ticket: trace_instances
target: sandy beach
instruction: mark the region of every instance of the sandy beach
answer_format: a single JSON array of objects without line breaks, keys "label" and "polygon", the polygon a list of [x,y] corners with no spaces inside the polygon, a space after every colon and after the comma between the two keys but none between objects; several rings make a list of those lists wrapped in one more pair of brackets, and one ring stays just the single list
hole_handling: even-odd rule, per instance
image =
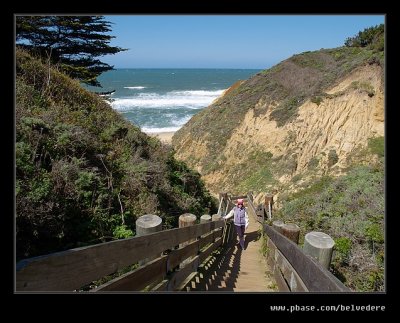
[{"label": "sandy beach", "polygon": [[161,141],[168,144],[171,144],[172,140],[172,136],[173,136],[175,132],[160,132],[158,133],[146,133],[150,136],[154,137],[158,137],[160,140]]}]

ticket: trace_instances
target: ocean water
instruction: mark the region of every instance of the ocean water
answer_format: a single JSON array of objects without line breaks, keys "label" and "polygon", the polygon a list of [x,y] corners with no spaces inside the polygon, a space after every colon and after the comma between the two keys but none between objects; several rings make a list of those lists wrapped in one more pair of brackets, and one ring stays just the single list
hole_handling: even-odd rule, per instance
[{"label": "ocean water", "polygon": [[128,69],[117,69],[102,74],[98,79],[103,87],[99,88],[88,87],[96,92],[115,91],[110,97],[112,108],[122,114],[127,120],[136,125],[146,132],[154,132],[175,131],[182,127],[192,116],[207,106],[233,84],[239,80],[245,80],[261,70],[254,69]]}]

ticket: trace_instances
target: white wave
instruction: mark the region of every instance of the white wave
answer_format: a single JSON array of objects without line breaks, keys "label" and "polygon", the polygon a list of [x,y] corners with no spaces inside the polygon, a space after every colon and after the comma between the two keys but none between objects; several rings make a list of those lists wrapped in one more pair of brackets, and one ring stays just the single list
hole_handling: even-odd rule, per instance
[{"label": "white wave", "polygon": [[175,91],[170,93],[174,93],[178,95],[183,95],[200,96],[210,96],[215,97],[221,95],[225,90],[208,91],[200,90],[193,90],[189,91]]},{"label": "white wave", "polygon": [[191,117],[190,115],[186,115],[186,116],[180,118],[176,117],[175,118],[173,114],[166,114],[165,117],[170,120],[168,120],[168,126],[162,127],[161,128],[159,124],[153,126],[149,124],[148,123],[142,126],[142,131],[149,133],[166,132],[170,132],[179,130],[182,126],[188,122]]},{"label": "white wave", "polygon": [[226,90],[207,91],[199,90],[191,90],[189,91],[171,91],[161,95],[157,93],[139,93],[133,96],[125,98],[116,98],[111,104],[114,109],[121,111],[140,108],[177,108],[182,107],[192,109],[198,109],[206,107],[210,104]]},{"label": "white wave", "polygon": [[191,115],[186,115],[185,117],[181,118],[179,118],[175,117],[171,118],[171,121],[172,125],[178,126],[180,127],[184,125],[184,124],[188,122],[191,117]]},{"label": "white wave", "polygon": [[143,86],[127,86],[123,88],[130,89],[144,89],[147,87]]},{"label": "white wave", "polygon": [[180,129],[181,127],[181,126],[179,127],[164,127],[158,128],[142,127],[141,129],[143,132],[150,133],[170,132],[174,132]]}]

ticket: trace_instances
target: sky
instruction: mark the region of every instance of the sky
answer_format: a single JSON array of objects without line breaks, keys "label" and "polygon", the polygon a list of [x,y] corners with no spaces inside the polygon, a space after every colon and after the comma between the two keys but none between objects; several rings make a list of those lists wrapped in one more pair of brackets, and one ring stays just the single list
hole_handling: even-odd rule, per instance
[{"label": "sky", "polygon": [[110,45],[129,49],[130,50],[102,57],[101,60],[117,68],[222,68],[263,69],[268,68],[294,55],[302,52],[343,46],[346,39],[356,35],[365,28],[378,25],[385,22],[385,15],[124,15],[106,15],[104,20],[112,22],[110,35],[115,36]]}]

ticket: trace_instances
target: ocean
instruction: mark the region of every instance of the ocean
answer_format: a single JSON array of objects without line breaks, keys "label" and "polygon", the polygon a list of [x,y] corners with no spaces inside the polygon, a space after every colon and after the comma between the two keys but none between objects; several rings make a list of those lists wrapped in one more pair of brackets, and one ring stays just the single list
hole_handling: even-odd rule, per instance
[{"label": "ocean", "polygon": [[102,88],[87,87],[93,91],[99,92],[116,91],[110,96],[112,108],[119,112],[129,121],[138,126],[145,132],[164,132],[175,131],[182,127],[192,116],[210,104],[227,89],[238,80],[245,80],[261,70],[255,69],[118,69],[102,73],[98,79],[102,85]]}]

